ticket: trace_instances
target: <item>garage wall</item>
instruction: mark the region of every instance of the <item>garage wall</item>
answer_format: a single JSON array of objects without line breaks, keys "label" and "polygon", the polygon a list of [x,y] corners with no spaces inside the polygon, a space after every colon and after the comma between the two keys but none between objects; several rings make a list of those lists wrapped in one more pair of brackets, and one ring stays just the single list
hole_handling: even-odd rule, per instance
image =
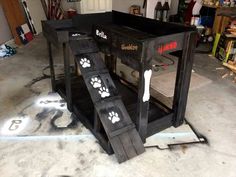
[{"label": "garage wall", "polygon": [[[143,1],[145,0],[113,0],[113,10],[115,10],[128,13],[128,8],[132,5],[140,5],[142,8],[143,4]],[[156,4],[158,0],[146,0],[150,2],[148,2],[147,12],[149,17],[154,17],[154,11]],[[177,14],[178,8],[179,0],[169,0],[170,5],[171,3],[170,8],[171,8],[169,14],[172,15]],[[164,3],[166,1],[164,0],[160,0]],[[144,9],[142,9],[142,13],[144,13]]]},{"label": "garage wall", "polygon": [[4,43],[12,39],[13,38],[10,30],[5,16],[1,5],[0,3],[0,20],[1,24],[0,31],[0,44]]},{"label": "garage wall", "polygon": [[27,0],[27,5],[32,19],[34,23],[34,26],[36,30],[37,34],[41,33],[42,31],[41,21],[44,20],[46,20],[46,16],[45,14],[40,0]]},{"label": "garage wall", "polygon": [[68,2],[65,0],[63,0],[61,1],[63,9],[66,11],[71,8],[74,9],[76,9],[76,3],[78,4],[79,2]]},{"label": "garage wall", "polygon": [[[127,13],[129,12],[129,7],[132,5],[138,5],[142,7],[143,5],[144,0],[113,0],[113,10],[114,10]],[[142,9],[142,13],[144,13],[144,9]]]},{"label": "garage wall", "polygon": [[[143,5],[144,0],[112,0],[113,11],[114,10],[115,10],[127,13],[129,12],[129,7],[132,5],[138,5],[142,7]],[[170,3],[171,1],[171,7],[170,14],[176,14],[177,12],[179,0],[169,0]],[[64,10],[68,10],[70,8],[76,8],[76,3],[69,3],[65,0],[62,0],[62,5],[64,9]],[[153,8],[153,12],[156,4],[156,3],[155,1],[155,5],[152,5],[151,10],[151,12]],[[145,14],[145,10],[141,8],[143,13]],[[152,0],[147,0],[150,1],[154,1]],[[153,0],[156,1],[157,1],[158,0]],[[165,0],[163,0],[164,3]],[[149,10],[150,12],[150,9]]]},{"label": "garage wall", "polygon": [[[147,10],[146,17],[150,18],[154,18],[155,7],[158,1],[161,1],[163,6],[163,4],[164,4],[166,0],[146,0],[148,1],[147,4]],[[176,15],[178,11],[178,7],[179,1],[177,0],[168,0],[169,4],[170,4],[170,8],[169,15]]]},{"label": "garage wall", "polygon": [[171,2],[170,11],[170,15],[176,15],[178,12],[179,0],[172,0]]}]

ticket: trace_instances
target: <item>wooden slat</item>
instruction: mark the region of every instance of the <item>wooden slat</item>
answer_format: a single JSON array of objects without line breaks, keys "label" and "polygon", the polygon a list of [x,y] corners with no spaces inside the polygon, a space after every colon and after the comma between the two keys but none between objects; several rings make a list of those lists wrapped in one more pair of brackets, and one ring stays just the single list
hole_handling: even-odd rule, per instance
[{"label": "wooden slat", "polygon": [[110,133],[109,136],[112,137],[119,135],[130,130],[135,128],[135,125],[133,124],[131,124],[125,127],[123,127],[117,130]]},{"label": "wooden slat", "polygon": [[[113,101],[101,104],[102,105],[97,105],[95,106],[98,112],[100,118],[104,126],[106,126],[105,129],[109,134],[110,136],[110,132],[112,135],[112,132],[118,131],[118,130],[128,126],[132,125],[133,123],[130,118],[125,108],[124,110],[122,104],[121,100],[113,100]],[[113,125],[109,119],[108,120],[109,113],[112,109],[113,110],[118,113],[121,120],[118,122],[114,124]],[[122,131],[121,133],[123,133]]]},{"label": "wooden slat", "polygon": [[165,116],[160,119],[158,119],[152,122],[149,122],[148,127],[147,135],[148,137],[156,133],[156,132],[160,132],[160,131],[164,130],[164,129],[169,127],[172,126],[173,114],[174,113],[171,113]]},{"label": "wooden slat", "polygon": [[222,8],[218,9],[217,8],[214,22],[213,29],[213,34],[221,33],[224,32],[226,27],[228,26],[230,19],[229,17],[221,16],[219,16],[219,12],[221,9]]},{"label": "wooden slat", "polygon": [[136,135],[138,134],[137,133],[136,129],[132,129],[134,130],[130,130],[129,133],[131,141],[133,145],[136,150],[137,155],[138,154],[141,154],[145,151],[144,146],[140,146],[140,144],[144,144],[143,143],[140,137]]},{"label": "wooden slat", "polygon": [[222,7],[218,9],[216,15],[224,16],[232,18],[236,18],[236,7]]},{"label": "wooden slat", "polygon": [[94,129],[97,133],[98,132],[100,131],[102,126],[101,127],[101,122],[95,109],[94,114]]},{"label": "wooden slat", "polygon": [[223,65],[227,67],[232,70],[232,71],[236,73],[236,66],[228,63],[223,63]]},{"label": "wooden slat", "polygon": [[[125,151],[128,158],[129,159],[130,159],[138,155],[135,148],[133,143],[132,142],[130,138],[131,134],[130,136],[129,132],[124,132],[126,133],[121,134],[119,137]],[[134,136],[136,136],[135,134]]]},{"label": "wooden slat", "polygon": [[121,142],[119,137],[117,136],[115,137],[111,139],[110,138],[110,142],[113,148],[113,150],[117,159],[119,163],[121,163],[128,160],[127,154],[126,153],[123,147],[122,142]]}]

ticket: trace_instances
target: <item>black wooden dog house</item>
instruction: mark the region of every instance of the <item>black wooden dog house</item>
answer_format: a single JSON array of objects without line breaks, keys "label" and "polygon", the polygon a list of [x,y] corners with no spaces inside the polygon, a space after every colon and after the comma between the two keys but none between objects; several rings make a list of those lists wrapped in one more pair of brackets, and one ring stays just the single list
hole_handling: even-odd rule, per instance
[{"label": "black wooden dog house", "polygon": [[[53,21],[46,21],[42,22],[44,36],[47,38],[48,43],[52,86],[53,90],[59,93],[67,102],[68,108],[94,135],[109,155],[114,152],[119,162],[125,161],[144,152],[144,148],[143,144],[148,137],[171,126],[179,127],[184,121],[187,99],[190,82],[196,38],[196,32],[194,28],[172,23],[167,23],[114,11],[106,13],[78,15],[71,20]],[[151,61],[156,57],[160,56],[171,55],[177,51],[180,53],[179,57],[174,98],[172,109],[166,107],[157,100],[151,97],[149,91],[152,68]],[[114,71],[117,56],[125,64],[139,72],[139,86],[136,88],[122,78],[118,77]],[[54,65],[52,54],[52,44],[58,48],[62,45],[63,47],[65,72],[63,79],[57,80],[55,76]],[[79,69],[80,74],[71,72],[70,65],[70,52],[74,55],[75,67]],[[105,53],[105,63],[101,56],[100,52]]]}]

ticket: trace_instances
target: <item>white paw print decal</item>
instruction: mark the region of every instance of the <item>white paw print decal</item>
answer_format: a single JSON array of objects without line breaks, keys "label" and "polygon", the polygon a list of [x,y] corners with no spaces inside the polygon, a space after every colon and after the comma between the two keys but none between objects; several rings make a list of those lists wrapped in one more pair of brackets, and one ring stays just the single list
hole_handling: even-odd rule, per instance
[{"label": "white paw print decal", "polygon": [[82,58],[80,61],[80,63],[83,68],[87,68],[91,67],[91,63],[90,60],[89,60],[86,58]]},{"label": "white paw print decal", "polygon": [[101,88],[102,84],[101,83],[101,79],[100,79],[97,77],[93,77],[93,79],[92,77],[90,82],[94,89],[95,88]]},{"label": "white paw print decal", "polygon": [[113,111],[111,112],[109,112],[109,114],[108,119],[114,124],[117,122],[121,121],[120,120],[118,113],[117,113]]},{"label": "white paw print decal", "polygon": [[105,98],[110,96],[109,90],[107,88],[103,87],[102,86],[99,90],[99,94],[100,94],[102,98]]}]

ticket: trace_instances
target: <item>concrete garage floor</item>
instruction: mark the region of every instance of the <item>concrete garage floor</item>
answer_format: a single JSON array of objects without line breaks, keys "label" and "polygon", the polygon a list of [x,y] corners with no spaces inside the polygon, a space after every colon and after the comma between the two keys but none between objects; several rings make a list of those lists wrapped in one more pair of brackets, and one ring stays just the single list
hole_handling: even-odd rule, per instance
[{"label": "concrete garage floor", "polygon": [[[229,80],[220,78],[227,70],[216,70],[216,67],[221,67],[220,62],[205,55],[196,54],[194,68],[197,73],[209,78],[214,81],[212,83],[199,89],[190,92],[186,115],[188,121],[200,132],[207,137],[209,144],[199,144],[176,147],[174,149],[161,151],[156,148],[146,149],[145,153],[129,161],[122,164],[118,164],[114,156],[109,156],[101,149],[96,140],[92,137],[85,140],[80,140],[63,136],[60,138],[39,138],[23,139],[0,137],[0,176],[5,177],[114,177],[174,177],[236,177],[236,123],[235,119],[236,101],[236,85]],[[22,108],[21,103],[31,98],[35,97],[37,92],[50,91],[50,80],[46,79],[30,88],[25,87],[32,79],[42,76],[42,69],[48,65],[46,43],[44,39],[40,36],[28,45],[18,49],[18,54],[10,58],[0,61],[0,120],[5,118],[15,116]]]}]

